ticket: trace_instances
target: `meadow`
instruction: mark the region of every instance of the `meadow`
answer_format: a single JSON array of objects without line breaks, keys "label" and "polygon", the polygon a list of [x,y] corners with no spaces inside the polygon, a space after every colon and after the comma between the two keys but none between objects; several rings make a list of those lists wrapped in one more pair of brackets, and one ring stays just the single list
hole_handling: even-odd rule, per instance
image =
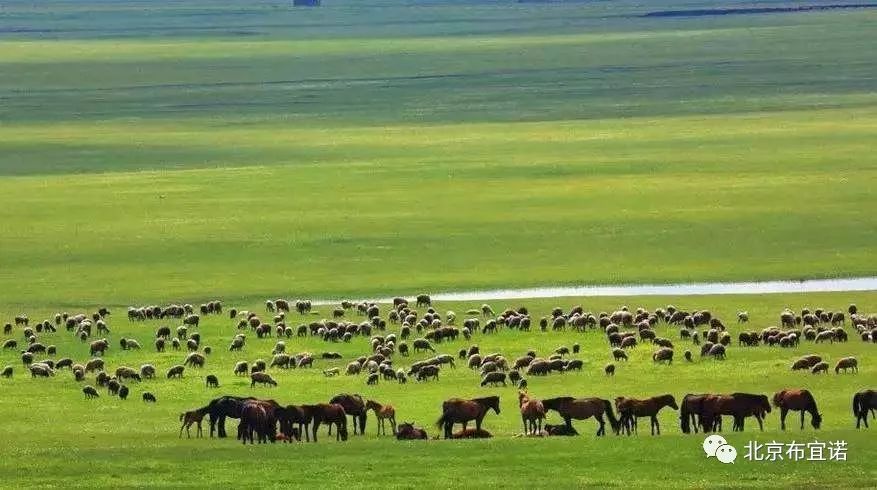
[{"label": "meadow", "polygon": [[[528,378],[530,394],[542,398],[569,394],[613,399],[617,396],[647,397],[669,392],[679,400],[687,393],[739,391],[771,395],[781,389],[794,387],[812,390],[824,419],[821,430],[799,430],[797,413],[789,415],[787,432],[780,432],[778,411],[769,414],[762,433],[751,418],[744,433],[732,433],[726,418],[724,436],[741,452],[735,465],[724,465],[703,455],[702,436],[680,432],[677,412],[666,408],[660,415],[662,435],[649,437],[647,419],[640,420],[640,435],[597,437],[594,419],[574,423],[580,437],[537,439],[513,437],[522,432],[515,387],[480,388],[478,375],[459,361],[456,369],[443,368],[439,381],[398,383],[384,380],[376,386],[365,386],[365,375],[324,377],[321,370],[346,363],[370,350],[367,337],[356,337],[351,343],[330,343],[314,337],[284,339],[290,353],[338,351],[345,359],[332,361],[317,360],[314,369],[269,369],[279,386],[250,388],[249,378],[233,376],[232,365],[240,360],[268,359],[277,338],[258,339],[249,331],[246,348],[240,353],[227,351],[237,323],[224,315],[204,317],[201,327],[202,345],[213,347],[204,369],[187,369],[183,380],[165,380],[163,371],[184,359],[186,350],[156,353],[151,345],[154,329],[168,321],[127,322],[123,306],[114,307],[109,318],[111,347],[104,357],[109,369],[151,362],[159,369],[158,379],[127,383],[133,392],[124,402],[102,390],[98,400],[86,400],[68,369],[49,379],[33,379],[21,368],[17,352],[0,352],[2,363],[16,366],[15,377],[2,381],[0,436],[6,443],[0,469],[6,476],[2,486],[200,486],[211,484],[278,486],[451,487],[477,485],[520,487],[531,485],[654,487],[658,485],[709,486],[823,486],[853,488],[870,486],[877,475],[871,463],[877,454],[872,429],[855,430],[850,401],[854,392],[873,385],[877,370],[873,362],[875,344],[861,342],[853,330],[848,343],[816,344],[804,342],[797,348],[736,346],[737,332],[776,324],[780,308],[824,307],[838,310],[854,301],[863,312],[877,309],[877,295],[869,292],[789,295],[611,298],[562,298],[490,303],[495,310],[526,305],[536,319],[557,305],[567,310],[577,303],[594,312],[611,311],[621,306],[708,308],[725,321],[734,337],[726,362],[699,358],[697,347],[678,339],[677,327],[659,325],[656,332],[676,343],[677,357],[671,365],[655,365],[650,358],[654,347],[645,343],[630,351],[630,361],[618,361],[615,377],[604,376],[602,367],[613,359],[604,335],[596,331],[524,332],[509,330],[435,345],[439,353],[453,354],[474,342],[485,352],[499,352],[513,359],[531,348],[546,355],[561,345],[582,344],[583,371]],[[390,436],[377,436],[371,413],[365,434],[340,444],[321,431],[320,442],[246,446],[233,439],[178,439],[178,413],[201,406],[220,394],[251,395],[296,404],[322,402],[341,392],[353,392],[397,407],[398,419],[424,426],[432,438],[440,433],[433,425],[446,398],[500,395],[502,412],[486,416],[484,426],[496,436],[488,440],[399,442]],[[849,445],[846,462],[751,462],[743,459],[743,446],[749,441],[846,441]],[[839,358],[854,354],[861,362],[859,374],[817,375],[788,369],[794,359],[813,352],[822,356],[832,365]],[[58,346],[58,357],[70,356],[80,363],[88,358],[88,347],[63,330],[40,338]],[[289,315],[290,326],[327,316],[330,306],[320,306],[309,316]],[[482,303],[436,303],[436,310],[463,312]],[[142,351],[120,351],[117,340],[122,336],[139,340]],[[429,355],[394,356],[395,365],[404,367]],[[750,323],[739,327],[733,319],[741,308],[750,312]],[[209,389],[203,385],[205,374],[217,374],[221,388]],[[152,391],[159,401],[153,406],[139,401],[141,391]],[[250,308],[265,317],[263,304],[228,304],[224,307]],[[33,319],[53,316],[54,310],[31,311]],[[686,363],[680,354],[687,348],[694,352],[694,363]],[[33,460],[39,461],[39,471],[22,471]],[[562,423],[557,414],[550,414],[547,422]]]},{"label": "meadow", "polygon": [[[656,11],[748,7],[749,2],[705,0],[520,3],[496,0],[326,0],[321,8],[292,8],[288,2],[10,0],[0,5],[0,321],[27,312],[33,320],[110,305],[110,367],[153,361],[162,370],[183,360],[183,352],[154,353],[150,341],[159,322],[129,324],[122,315],[129,304],[199,303],[211,299],[262,312],[265,298],[351,298],[479,289],[578,284],[623,284],[877,276],[873,190],[877,181],[877,68],[870,47],[877,43],[877,8],[746,15],[653,16]],[[699,437],[681,435],[675,413],[662,412],[662,436],[594,438],[594,422],[579,423],[580,438],[519,439],[513,389],[480,389],[477,376],[463,367],[443,372],[440,382],[366,387],[362,377],[323,378],[318,369],[279,372],[277,389],[255,388],[230,373],[239,356],[226,350],[235,328],[226,317],[207,317],[200,329],[213,351],[203,372],[220,376],[220,390],[204,389],[201,373],[189,371],[184,381],[149,380],[125,402],[106,395],[88,402],[67,371],[47,380],[30,380],[14,351],[0,351],[0,366],[14,365],[15,377],[0,380],[0,438],[5,444],[0,487],[43,486],[356,486],[366,487],[547,486],[873,486],[875,446],[871,432],[854,430],[849,397],[875,380],[873,345],[860,342],[783,349],[730,347],[728,361],[653,366],[650,346],[640,346],[612,379],[601,374],[610,353],[601,334],[503,332],[475,342],[511,357],[580,342],[586,371],[531,380],[530,391],[541,398],[566,393],[607,397],[742,391],[765,393],[792,386],[812,389],[826,418],[822,431],[779,431],[775,412],[764,433],[724,434],[739,450],[746,440],[843,439],[850,443],[849,462],[720,464],[704,458]],[[500,392],[504,412],[485,421],[497,437],[486,441],[399,443],[367,433],[348,442],[244,447],[232,440],[178,440],[177,415],[223,393],[268,395],[286,403],[323,401],[345,390],[397,404],[401,419],[417,422],[433,434],[441,399]],[[611,311],[621,306],[711,308],[737,333],[735,314],[747,308],[753,330],[776,324],[780,309],[822,306],[842,310],[853,301],[865,312],[877,311],[875,292],[713,297],[569,298],[492,302],[495,308],[525,304],[539,317],[555,306]],[[834,359],[854,354],[862,364],[859,375],[817,376],[789,372],[790,361],[812,350]],[[366,340],[328,346],[318,339],[293,339],[289,350],[340,351],[346,359],[366,352]],[[79,362],[87,359],[87,347],[64,331],[42,337]],[[242,359],[267,358],[275,340],[250,340]],[[118,350],[121,335],[141,340],[141,352]],[[478,304],[440,303],[437,309],[462,312]],[[137,397],[146,386],[160,399],[148,407]],[[460,340],[440,347],[453,355],[464,344]]]}]

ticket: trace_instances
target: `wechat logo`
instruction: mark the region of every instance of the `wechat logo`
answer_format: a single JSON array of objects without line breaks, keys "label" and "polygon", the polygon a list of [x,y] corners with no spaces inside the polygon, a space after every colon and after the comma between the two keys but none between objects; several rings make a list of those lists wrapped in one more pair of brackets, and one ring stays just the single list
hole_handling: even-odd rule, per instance
[{"label": "wechat logo", "polygon": [[714,434],[706,437],[703,443],[703,448],[708,458],[710,457],[714,457],[722,463],[725,464],[733,464],[737,457],[737,450],[726,441],[721,435]]}]

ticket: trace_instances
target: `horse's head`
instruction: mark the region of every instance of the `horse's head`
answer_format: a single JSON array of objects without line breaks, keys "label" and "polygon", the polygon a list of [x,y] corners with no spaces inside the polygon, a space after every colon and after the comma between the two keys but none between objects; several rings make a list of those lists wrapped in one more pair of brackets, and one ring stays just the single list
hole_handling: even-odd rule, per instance
[{"label": "horse's head", "polygon": [[338,430],[338,432],[342,441],[347,441],[348,437],[348,433],[346,428],[343,427]]},{"label": "horse's head", "polygon": [[763,411],[767,413],[770,413],[772,409],[769,400],[767,396],[761,394],[760,399],[760,405]]},{"label": "horse's head", "polygon": [[673,409],[678,411],[679,407],[675,400],[675,398],[671,395],[666,395],[666,400],[667,406],[671,407]]},{"label": "horse's head", "polygon": [[489,398],[489,408],[492,408],[498,416],[500,413],[500,399],[498,396],[494,396]]},{"label": "horse's head", "polygon": [[822,417],[819,413],[814,410],[812,414],[812,418],[811,422],[814,429],[819,429],[821,425]]}]

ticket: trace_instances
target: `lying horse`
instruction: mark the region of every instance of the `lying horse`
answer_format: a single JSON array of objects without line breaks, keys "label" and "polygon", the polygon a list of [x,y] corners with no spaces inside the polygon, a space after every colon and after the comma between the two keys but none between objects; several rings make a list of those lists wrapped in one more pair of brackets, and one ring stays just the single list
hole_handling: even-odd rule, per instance
[{"label": "lying horse", "polygon": [[429,438],[426,432],[423,428],[415,428],[412,423],[405,422],[398,425],[396,436],[398,440],[424,440]]},{"label": "lying horse", "polygon": [[464,431],[467,427],[468,422],[474,420],[476,425],[476,429],[480,430],[482,422],[488,410],[493,409],[497,415],[500,414],[500,405],[498,396],[491,396],[489,397],[479,398],[468,400],[455,398],[444,401],[442,407],[442,416],[436,421],[436,426],[444,429],[444,438],[449,440],[452,436],[452,429],[454,424],[458,423],[462,424]]}]

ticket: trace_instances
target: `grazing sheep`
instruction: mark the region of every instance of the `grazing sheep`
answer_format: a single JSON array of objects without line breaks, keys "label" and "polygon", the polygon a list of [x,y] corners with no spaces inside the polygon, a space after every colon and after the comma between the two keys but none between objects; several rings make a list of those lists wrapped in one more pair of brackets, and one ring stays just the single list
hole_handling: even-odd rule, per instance
[{"label": "grazing sheep", "polygon": [[16,349],[18,348],[18,344],[16,340],[12,339],[9,339],[4,342],[3,347],[4,351],[6,349]]},{"label": "grazing sheep", "polygon": [[85,372],[89,373],[96,371],[103,370],[105,366],[105,363],[103,359],[96,358],[90,360],[86,362],[85,367]]},{"label": "grazing sheep", "polygon": [[339,374],[340,373],[340,369],[336,367],[333,368],[324,370],[322,372],[325,377],[333,377]]},{"label": "grazing sheep", "polygon": [[377,385],[379,380],[379,373],[371,373],[367,378],[367,382],[366,380],[367,385]]},{"label": "grazing sheep", "polygon": [[249,367],[247,362],[245,361],[240,361],[235,364],[234,371],[233,371],[235,375],[246,375],[249,371]]},{"label": "grazing sheep", "polygon": [[425,365],[416,371],[416,377],[417,381],[426,381],[431,378],[438,380],[439,378],[440,366],[436,365]]},{"label": "grazing sheep", "polygon": [[96,375],[95,381],[98,386],[106,386],[110,380],[109,376],[106,372],[102,371]]},{"label": "grazing sheep", "polygon": [[182,380],[185,367],[181,365],[175,365],[168,370],[166,375],[167,379],[172,379],[174,376]]},{"label": "grazing sheep", "polygon": [[826,341],[833,343],[835,339],[835,332],[832,330],[827,330],[818,333],[815,340],[816,343],[820,343]]},{"label": "grazing sheep", "polygon": [[692,357],[692,353],[688,350],[687,349],[684,353],[684,359],[688,362],[693,362]]},{"label": "grazing sheep", "polygon": [[747,323],[749,320],[749,315],[747,311],[741,311],[737,313],[737,319],[738,323]]},{"label": "grazing sheep", "polygon": [[583,367],[583,361],[578,359],[575,359],[568,361],[564,368],[565,371],[581,371]]},{"label": "grazing sheep", "polygon": [[29,366],[29,368],[33,378],[40,377],[47,377],[54,376],[54,370],[45,364],[39,363],[34,363]]},{"label": "grazing sheep", "polygon": [[853,371],[854,373],[858,373],[858,363],[856,357],[846,357],[839,360],[838,361],[835,367],[835,373],[838,374],[842,369],[845,373],[849,369]]},{"label": "grazing sheep", "polygon": [[119,389],[118,393],[118,397],[122,400],[126,400],[129,393],[129,389],[128,387],[123,385]]},{"label": "grazing sheep", "polygon": [[94,341],[90,344],[90,355],[94,356],[97,355],[104,355],[105,351],[109,348],[107,339],[106,338]]},{"label": "grazing sheep", "polygon": [[726,350],[724,345],[720,344],[716,344],[711,347],[708,354],[709,356],[719,360],[726,360]]},{"label": "grazing sheep", "polygon": [[87,385],[85,386],[84,386],[82,390],[84,394],[86,399],[90,399],[97,398],[99,397],[99,393],[97,391],[93,386]]},{"label": "grazing sheep", "polygon": [[122,385],[116,378],[112,378],[107,382],[106,386],[108,390],[108,394],[113,395],[117,395],[119,390]]},{"label": "grazing sheep", "polygon": [[260,384],[273,386],[277,387],[277,383],[269,374],[262,372],[251,373],[251,388],[255,387],[256,383]]},{"label": "grazing sheep", "polygon": [[604,372],[606,376],[614,376],[616,368],[614,364],[610,363],[605,366],[604,371]]},{"label": "grazing sheep", "polygon": [[142,395],[142,399],[144,403],[148,402],[155,403],[157,402],[155,395],[149,392],[144,392]]},{"label": "grazing sheep", "polygon": [[483,386],[491,385],[495,386],[502,382],[502,386],[507,386],[506,379],[507,377],[505,373],[501,372],[489,372],[483,376],[481,381],[480,386],[485,387]]},{"label": "grazing sheep", "polygon": [[11,366],[6,366],[0,374],[0,376],[4,377],[5,378],[11,378],[13,375],[13,367]]},{"label": "grazing sheep", "polygon": [[72,369],[74,376],[75,381],[80,382],[78,381],[83,381],[85,378],[85,372],[83,367],[81,366],[77,366]]},{"label": "grazing sheep", "polygon": [[143,364],[140,368],[140,376],[144,379],[155,379],[156,368],[151,364]]},{"label": "grazing sheep", "polygon": [[422,338],[418,338],[413,341],[414,352],[416,353],[420,351],[427,350],[432,351],[430,352],[435,352],[435,350],[427,339]]},{"label": "grazing sheep", "polygon": [[672,364],[673,354],[674,353],[672,348],[662,347],[662,348],[654,352],[652,357],[654,362],[659,363],[665,362],[668,364]]},{"label": "grazing sheep", "polygon": [[618,361],[622,360],[627,361],[628,357],[625,351],[619,348],[614,348],[612,351],[613,356],[615,361]]},{"label": "grazing sheep", "polygon": [[811,373],[813,374],[817,374],[821,372],[827,373],[829,366],[827,362],[820,362],[816,364],[811,368]]},{"label": "grazing sheep", "polygon": [[206,387],[209,388],[217,388],[219,387],[219,383],[218,379],[215,375],[211,374],[210,374],[205,377]]},{"label": "grazing sheep", "polygon": [[200,368],[204,366],[206,359],[203,355],[196,352],[191,352],[186,358],[183,365]]}]

